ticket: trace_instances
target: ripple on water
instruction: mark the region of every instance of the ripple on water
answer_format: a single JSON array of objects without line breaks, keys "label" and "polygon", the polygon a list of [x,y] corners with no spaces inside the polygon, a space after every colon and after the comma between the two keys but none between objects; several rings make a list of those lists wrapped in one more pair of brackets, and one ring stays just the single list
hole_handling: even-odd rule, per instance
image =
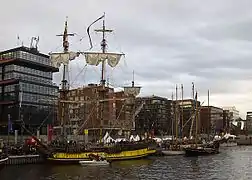
[{"label": "ripple on water", "polygon": [[113,162],[110,166],[94,167],[85,167],[76,165],[74,166],[59,166],[37,165],[11,166],[0,172],[0,180],[32,180],[36,179],[43,180],[78,180],[91,179],[114,180],[127,179],[131,180],[148,179],[160,179],[164,180],[168,179],[177,180],[193,180],[197,179],[212,180],[241,180],[252,179],[252,147],[246,146],[221,149],[221,153],[217,155],[200,157],[169,156],[159,157],[151,157],[147,159],[134,160],[130,161]]}]

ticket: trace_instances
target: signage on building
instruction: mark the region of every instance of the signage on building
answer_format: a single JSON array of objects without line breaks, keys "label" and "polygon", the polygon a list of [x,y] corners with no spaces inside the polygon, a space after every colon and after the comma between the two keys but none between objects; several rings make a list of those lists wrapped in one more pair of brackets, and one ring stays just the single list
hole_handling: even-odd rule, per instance
[{"label": "signage on building", "polygon": [[84,129],[84,134],[87,135],[88,133],[88,129]]}]

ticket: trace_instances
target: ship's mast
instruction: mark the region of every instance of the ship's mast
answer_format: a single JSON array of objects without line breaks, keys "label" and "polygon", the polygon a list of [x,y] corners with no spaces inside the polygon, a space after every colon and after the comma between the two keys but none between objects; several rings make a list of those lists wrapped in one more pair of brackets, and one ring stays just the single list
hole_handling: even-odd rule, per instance
[{"label": "ship's mast", "polygon": [[104,113],[103,113],[105,106],[104,107],[105,99],[105,95],[108,90],[105,86],[106,82],[105,77],[106,77],[105,72],[106,68],[106,64],[107,62],[110,67],[116,67],[119,62],[122,55],[125,55],[121,53],[111,53],[107,52],[107,48],[106,33],[114,32],[112,31],[114,30],[106,29],[105,22],[105,12],[104,15],[95,20],[87,29],[88,37],[89,35],[90,44],[91,48],[89,49],[91,50],[93,46],[91,37],[89,31],[92,25],[99,21],[99,20],[103,20],[103,25],[101,29],[97,29],[94,31],[99,32],[103,33],[102,34],[101,48],[102,52],[84,52],[84,54],[86,61],[88,65],[97,66],[101,63],[102,64],[101,71],[101,78],[100,83],[101,87],[99,87],[99,99],[101,104],[97,108],[100,113],[99,112],[100,130],[100,138],[102,138],[102,130],[104,126]]},{"label": "ship's mast", "polygon": [[[104,12],[103,20],[103,24],[102,29],[98,29],[94,30],[97,32],[101,32],[102,34],[101,49],[103,54],[107,53],[106,52],[107,46],[107,42],[105,38],[106,34],[106,33],[113,32],[113,30],[106,29],[105,24],[105,14]],[[105,60],[102,60],[101,78],[101,82],[100,82],[102,87],[101,96],[102,101],[105,97],[105,92],[104,90],[106,81],[105,78],[105,62],[106,64]],[[102,136],[103,120],[104,104],[104,102],[102,102],[101,105],[101,116],[100,123],[101,121],[100,130],[100,141],[102,140]]]},{"label": "ship's mast", "polygon": [[[60,91],[61,95],[60,99],[63,100],[67,100],[67,94],[69,90],[69,86],[68,88],[67,83],[66,74],[68,67],[69,66],[64,64],[63,69],[63,75],[61,83],[61,87]],[[71,33],[70,35],[68,32],[68,23],[67,18],[65,22],[65,26],[64,33],[56,36],[62,36],[63,38],[63,47],[64,53],[68,53],[69,49],[68,35],[69,36],[73,36],[75,35]],[[67,110],[66,109],[66,105],[63,101],[62,103],[61,110],[61,122],[62,130],[61,134],[64,136],[65,135],[65,131],[66,115]]]},{"label": "ship's mast", "polygon": [[[72,33],[68,33],[68,23],[67,18],[65,22],[65,26],[64,33],[56,36],[62,36],[63,38],[63,45],[62,43],[63,47],[64,53],[68,53],[69,49],[68,35],[69,36],[74,36],[74,34]],[[63,69],[63,73],[62,84],[61,83],[62,90],[68,90],[66,76],[67,65],[64,65]]]},{"label": "ship's mast", "polygon": [[[101,32],[102,34],[102,38],[101,45],[102,53],[106,53],[107,46],[107,42],[105,38],[106,33],[110,33],[114,31],[113,30],[107,29],[106,30],[105,23],[105,12],[104,14],[103,21],[103,25],[102,29],[97,29],[94,31],[98,32]],[[101,85],[104,86],[105,86],[105,81],[106,83],[105,76],[105,62],[103,59],[102,63],[101,78]]]}]

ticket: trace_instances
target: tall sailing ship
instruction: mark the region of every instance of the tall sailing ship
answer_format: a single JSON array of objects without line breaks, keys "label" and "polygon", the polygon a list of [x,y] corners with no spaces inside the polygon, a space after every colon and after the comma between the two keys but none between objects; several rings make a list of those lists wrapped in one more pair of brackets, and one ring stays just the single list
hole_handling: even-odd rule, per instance
[{"label": "tall sailing ship", "polygon": [[[60,141],[52,142],[48,147],[42,146],[46,149],[48,156],[48,160],[55,162],[77,163],[82,160],[88,160],[91,154],[95,154],[104,157],[109,161],[116,160],[134,159],[147,156],[156,152],[149,148],[149,142],[125,142],[113,143],[107,146],[103,145],[93,145],[87,146],[87,142],[83,145],[79,144],[77,139],[73,138],[74,143],[70,144],[67,141],[66,135],[68,130],[66,124],[69,124],[69,108],[71,105],[84,104],[88,106],[92,106],[96,115],[96,123],[94,128],[88,127],[88,122],[93,120],[90,114],[74,131],[72,136],[77,137],[83,130],[86,135],[91,133],[102,141],[102,137],[105,133],[104,129],[112,131],[116,127],[114,126],[120,127],[120,122],[116,124],[117,117],[111,120],[106,120],[104,114],[107,114],[107,106],[112,105],[113,108],[116,104],[115,101],[120,101],[121,107],[129,111],[125,117],[126,118],[131,119],[128,131],[134,129],[134,120],[137,109],[134,103],[135,98],[140,92],[140,87],[136,87],[133,80],[132,86],[124,87],[124,94],[118,97],[114,96],[111,99],[107,94],[110,88],[106,86],[105,73],[105,68],[107,63],[110,67],[116,67],[124,53],[111,53],[107,51],[107,42],[105,37],[105,33],[113,32],[105,28],[105,14],[90,25],[87,30],[90,40],[90,44],[92,49],[92,41],[89,32],[91,26],[100,20],[103,20],[103,24],[102,29],[96,30],[94,31],[102,33],[101,52],[73,52],[69,51],[69,47],[68,36],[71,36],[75,34],[68,34],[67,20],[65,23],[65,28],[63,36],[63,44],[64,52],[54,53],[50,53],[50,56],[52,63],[55,67],[60,67],[63,63],[63,76],[60,93],[59,108],[61,135]],[[97,66],[101,63],[101,79],[100,84],[96,86],[97,96],[89,100],[77,100],[79,101],[69,100],[69,88],[67,84],[66,75],[67,69],[69,62],[80,55],[84,55],[87,64],[93,66]],[[117,113],[116,115],[120,116],[121,109],[118,115]],[[121,132],[120,128],[117,130]]]}]

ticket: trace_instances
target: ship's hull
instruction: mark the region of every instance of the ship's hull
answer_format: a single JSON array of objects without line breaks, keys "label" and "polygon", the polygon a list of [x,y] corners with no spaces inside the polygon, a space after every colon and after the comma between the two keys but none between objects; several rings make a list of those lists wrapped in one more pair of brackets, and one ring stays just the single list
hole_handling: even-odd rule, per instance
[{"label": "ship's hull", "polygon": [[221,147],[232,147],[237,146],[237,142],[223,142],[225,143],[221,143],[220,146]]},{"label": "ship's hull", "polygon": [[6,157],[1,159],[0,160],[0,170],[2,170],[5,166],[8,159],[8,157]]},{"label": "ship's hull", "polygon": [[162,153],[166,156],[171,156],[180,155],[184,155],[185,153],[185,151],[183,150],[163,150]]},{"label": "ship's hull", "polygon": [[203,156],[207,155],[218,154],[219,152],[219,150],[214,148],[186,148],[185,151],[185,155],[188,156]]},{"label": "ship's hull", "polygon": [[73,153],[54,153],[52,157],[48,158],[47,160],[52,163],[63,164],[79,164],[79,161],[85,161],[90,160],[89,156],[90,154],[94,154],[105,158],[107,161],[112,162],[110,161],[127,160],[136,159],[145,157],[155,153],[157,151],[155,150],[151,150],[147,148],[143,148],[143,149],[132,150],[128,151],[122,151],[118,153],[113,153],[97,152],[93,152]]},{"label": "ship's hull", "polygon": [[86,161],[80,161],[78,162],[82,165],[92,165],[96,166],[105,165],[109,165],[110,163],[109,162],[105,160],[101,161],[91,160],[93,161],[88,160]]}]

